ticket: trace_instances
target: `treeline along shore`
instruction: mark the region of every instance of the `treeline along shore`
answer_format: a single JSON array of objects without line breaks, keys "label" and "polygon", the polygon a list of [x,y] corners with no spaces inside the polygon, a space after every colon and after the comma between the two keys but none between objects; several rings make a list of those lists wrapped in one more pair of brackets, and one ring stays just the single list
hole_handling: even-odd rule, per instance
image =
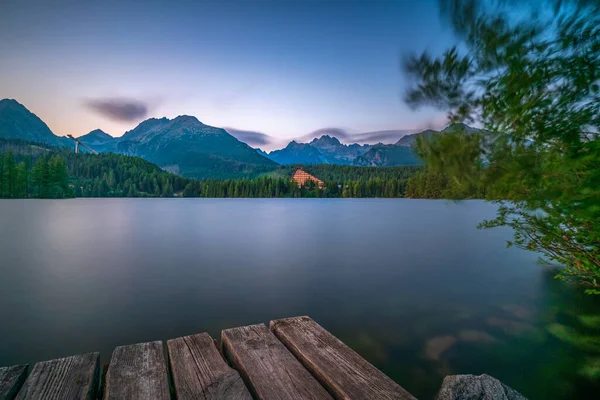
[{"label": "treeline along shore", "polygon": [[241,179],[197,180],[182,177],[166,171],[151,163],[138,157],[107,153],[96,154],[82,153],[77,154],[68,149],[14,139],[0,139],[0,198],[61,198],[84,197],[178,197],[301,198],[305,197],[322,198],[367,198],[371,197],[392,198],[408,197],[423,198],[442,198],[449,187],[448,180],[438,174],[433,174],[422,166],[363,167],[340,165],[311,165],[301,167],[324,182],[321,188],[311,180],[301,187],[290,178],[298,166],[277,166],[254,177]]}]

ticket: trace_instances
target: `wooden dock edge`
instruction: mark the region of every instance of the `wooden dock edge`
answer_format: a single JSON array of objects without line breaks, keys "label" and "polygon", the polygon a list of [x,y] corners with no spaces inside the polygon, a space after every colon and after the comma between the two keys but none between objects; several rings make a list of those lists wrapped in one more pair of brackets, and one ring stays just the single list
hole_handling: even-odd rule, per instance
[{"label": "wooden dock edge", "polygon": [[229,360],[240,373],[246,384],[256,398],[266,400],[279,399],[302,400],[300,399],[327,400],[332,399],[326,390],[318,382],[287,349],[263,323],[249,326],[226,329],[221,332],[222,342]]},{"label": "wooden dock edge", "polygon": [[417,400],[411,394],[320,325],[308,316],[300,316],[270,321],[270,328],[273,333],[316,379],[337,399],[352,399]]},{"label": "wooden dock edge", "polygon": [[202,333],[168,340],[167,344],[171,377],[177,398],[181,400],[195,399],[201,396],[212,399],[219,399],[224,398],[240,400],[252,400],[251,396],[238,371],[230,367],[216,345],[215,340],[206,333]]},{"label": "wooden dock edge", "polygon": [[13,366],[0,368],[0,399],[12,400],[17,394],[26,380],[28,369],[28,365],[17,365]]},{"label": "wooden dock edge", "polygon": [[113,399],[178,399],[183,400],[200,398],[249,400],[294,399],[379,399],[416,400],[413,396],[309,317],[305,316],[272,320],[268,326],[260,324],[221,330],[221,346],[207,332],[173,339],[117,347],[112,353],[110,363],[101,368],[99,353],[90,353],[36,363],[27,377],[28,365],[0,368],[0,399],[37,400],[42,398]]},{"label": "wooden dock edge", "polygon": [[118,347],[113,351],[106,378],[104,394],[105,399],[146,399],[167,400],[171,398],[166,360],[164,354],[164,348],[162,340]]},{"label": "wooden dock edge", "polygon": [[91,400],[95,400],[99,386],[100,365],[98,352],[94,352],[40,362],[36,363],[17,395],[16,400],[25,400],[73,398]]}]

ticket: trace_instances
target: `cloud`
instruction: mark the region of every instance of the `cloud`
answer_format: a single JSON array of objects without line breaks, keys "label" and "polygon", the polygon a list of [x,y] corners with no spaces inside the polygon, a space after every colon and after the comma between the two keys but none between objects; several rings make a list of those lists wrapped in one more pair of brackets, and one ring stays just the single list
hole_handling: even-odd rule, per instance
[{"label": "cloud", "polygon": [[379,142],[388,144],[397,142],[401,137],[409,133],[414,133],[410,130],[389,130],[358,133],[351,133],[344,129],[340,128],[322,128],[296,139],[302,142],[308,142],[315,138],[319,138],[324,135],[335,137],[343,143],[350,144],[354,143],[363,144],[374,144]]},{"label": "cloud", "polygon": [[335,137],[341,140],[348,138],[352,134],[350,134],[345,130],[341,128],[328,128],[323,128],[315,131],[303,137],[307,138],[308,141],[314,138],[319,138],[324,135],[328,135],[332,137]]},{"label": "cloud", "polygon": [[305,135],[298,137],[294,138],[297,142],[306,143],[311,141],[316,138],[319,138],[325,135],[337,138],[341,142],[345,142],[351,135],[345,130],[341,128],[329,127],[331,128],[322,128]]},{"label": "cloud", "polygon": [[240,130],[233,128],[223,128],[229,133],[236,138],[252,147],[255,147],[267,145],[272,143],[276,140],[274,138],[266,134],[259,132],[254,131]]},{"label": "cloud", "polygon": [[439,117],[426,122],[413,129],[404,129],[386,130],[366,132],[350,132],[346,129],[333,127],[322,128],[314,131],[308,134],[291,138],[282,138],[271,136],[261,132],[243,130],[232,128],[223,128],[228,132],[239,140],[253,147],[259,147],[263,150],[273,150],[286,147],[292,139],[300,143],[308,143],[314,139],[327,135],[337,138],[341,142],[345,144],[375,144],[379,143],[390,144],[394,144],[401,138],[406,135],[420,132],[429,129],[441,130],[447,125],[447,121],[444,115]]},{"label": "cloud", "polygon": [[406,135],[415,132],[411,130],[385,130],[383,131],[377,131],[362,133],[354,135],[353,139],[356,143],[363,144],[374,144],[379,143],[390,144],[395,143],[402,137]]},{"label": "cloud", "polygon": [[134,99],[116,98],[103,98],[101,99],[90,99],[84,101],[84,105],[88,108],[107,118],[117,121],[124,122],[129,122],[138,121],[145,118],[148,114],[149,110],[149,106],[146,102]]}]

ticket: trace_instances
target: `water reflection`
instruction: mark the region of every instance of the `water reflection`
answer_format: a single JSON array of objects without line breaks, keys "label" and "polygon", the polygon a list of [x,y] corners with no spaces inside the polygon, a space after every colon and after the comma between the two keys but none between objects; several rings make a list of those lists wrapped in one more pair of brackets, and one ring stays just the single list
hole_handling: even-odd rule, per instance
[{"label": "water reflection", "polygon": [[0,325],[0,364],[7,365],[99,350],[105,363],[116,345],[175,337],[205,331],[217,338],[221,329],[296,315],[309,315],[420,398],[432,398],[446,373],[490,373],[534,399],[590,398],[587,393],[598,393],[598,354],[591,345],[600,334],[597,327],[598,301],[573,290],[536,265],[536,256],[503,246],[511,232],[500,230],[476,231],[478,221],[494,214],[494,206],[485,203],[402,200],[119,199],[61,201],[0,201],[0,290],[5,301],[0,306],[0,320],[12,322]]}]

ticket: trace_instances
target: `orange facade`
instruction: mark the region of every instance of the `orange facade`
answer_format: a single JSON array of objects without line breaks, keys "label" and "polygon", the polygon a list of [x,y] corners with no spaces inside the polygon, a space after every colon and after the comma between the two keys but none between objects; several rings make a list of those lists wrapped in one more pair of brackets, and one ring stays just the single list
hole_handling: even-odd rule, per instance
[{"label": "orange facade", "polygon": [[321,189],[323,186],[323,181],[306,172],[301,169],[297,169],[294,173],[292,177],[292,180],[296,182],[300,188],[302,186],[308,181],[310,180],[314,181]]}]

